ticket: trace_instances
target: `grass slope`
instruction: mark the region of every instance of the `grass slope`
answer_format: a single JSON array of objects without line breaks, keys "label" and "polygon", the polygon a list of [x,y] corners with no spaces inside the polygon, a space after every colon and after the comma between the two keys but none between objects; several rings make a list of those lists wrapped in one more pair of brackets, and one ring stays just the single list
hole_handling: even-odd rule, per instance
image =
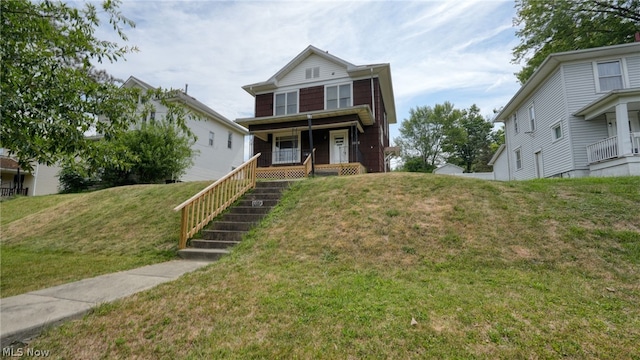
[{"label": "grass slope", "polygon": [[66,358],[343,358],[546,358],[639,359],[640,320],[640,178],[553,180],[502,183],[443,176],[398,173],[308,180],[293,186],[273,213],[228,256],[202,270],[121,301],[99,307],[90,315],[52,330],[30,344],[35,349],[50,349],[54,356]]},{"label": "grass slope", "polygon": [[90,193],[17,198],[0,203],[2,213],[1,252],[0,270],[2,275],[0,290],[2,298],[71,281],[167,260],[175,257],[180,223],[179,213],[173,212],[173,208],[204,187],[207,183],[197,182],[165,185],[145,185],[114,188]]}]

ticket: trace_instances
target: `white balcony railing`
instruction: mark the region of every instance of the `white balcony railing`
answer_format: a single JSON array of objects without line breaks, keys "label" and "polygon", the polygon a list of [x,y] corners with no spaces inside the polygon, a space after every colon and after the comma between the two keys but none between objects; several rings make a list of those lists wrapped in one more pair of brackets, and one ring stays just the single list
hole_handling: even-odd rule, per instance
[{"label": "white balcony railing", "polygon": [[636,132],[631,134],[632,150],[633,154],[638,155],[640,154],[640,132]]},{"label": "white balcony railing", "polygon": [[[612,137],[608,138],[587,146],[588,161],[590,164],[619,157],[619,148],[617,135]],[[636,155],[640,154],[640,131],[635,133],[630,133],[631,146],[632,153]]]},{"label": "white balcony railing", "polygon": [[612,137],[608,138],[587,146],[588,163],[594,163],[600,161],[616,158],[618,157],[618,146],[617,135]]}]

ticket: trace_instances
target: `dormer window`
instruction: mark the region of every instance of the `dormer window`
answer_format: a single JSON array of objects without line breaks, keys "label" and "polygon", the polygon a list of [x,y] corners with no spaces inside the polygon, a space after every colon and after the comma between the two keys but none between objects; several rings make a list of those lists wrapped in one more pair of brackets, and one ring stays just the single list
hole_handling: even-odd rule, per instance
[{"label": "dormer window", "polygon": [[599,89],[599,92],[612,91],[610,90],[622,89],[624,88],[621,64],[619,60],[612,61],[602,62],[597,63],[597,73]]},{"label": "dormer window", "polygon": [[274,111],[276,116],[281,115],[294,114],[298,112],[298,95],[296,90],[291,92],[283,93],[279,93],[275,95],[275,107]]},{"label": "dormer window", "polygon": [[342,84],[344,85],[328,86],[326,88],[326,110],[332,109],[352,107],[352,103],[351,84]]},{"label": "dormer window", "polygon": [[318,67],[314,67],[312,68],[306,68],[305,71],[305,79],[308,79],[319,78],[320,70],[320,68]]}]

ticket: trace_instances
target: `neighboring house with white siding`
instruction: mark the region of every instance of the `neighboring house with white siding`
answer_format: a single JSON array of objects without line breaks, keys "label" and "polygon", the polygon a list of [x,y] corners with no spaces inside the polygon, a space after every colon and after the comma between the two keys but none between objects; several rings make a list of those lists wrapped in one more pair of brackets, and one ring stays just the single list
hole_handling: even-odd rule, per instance
[{"label": "neighboring house with white siding", "polygon": [[0,197],[8,197],[16,195],[32,196],[54,194],[58,192],[58,182],[56,176],[60,169],[58,166],[49,166],[37,163],[32,164],[33,168],[31,171],[27,171],[19,166],[17,159],[9,154],[6,149],[0,148]]},{"label": "neighboring house with white siding", "polygon": [[[186,124],[197,137],[197,141],[191,147],[198,152],[194,157],[194,163],[179,180],[184,181],[212,180],[221,178],[235,168],[241,165],[244,160],[244,137],[249,134],[247,129],[223,116],[199,101],[183,92],[179,92],[175,101],[179,101],[192,112],[198,115],[200,119],[187,118]],[[153,90],[152,86],[132,76],[122,86],[127,87],[137,87],[143,90]],[[159,118],[166,114],[167,109],[157,101],[152,100],[156,110],[152,116]]]},{"label": "neighboring house with white siding", "polygon": [[640,175],[640,42],[551,54],[506,105],[502,108],[495,121],[504,123],[506,148],[494,161],[505,161],[509,180],[518,180],[548,177],[612,176]]}]

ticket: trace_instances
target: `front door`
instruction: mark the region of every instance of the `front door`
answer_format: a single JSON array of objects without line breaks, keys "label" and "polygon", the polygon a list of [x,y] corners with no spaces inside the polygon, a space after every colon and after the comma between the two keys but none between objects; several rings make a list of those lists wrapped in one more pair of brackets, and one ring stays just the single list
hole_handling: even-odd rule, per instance
[{"label": "front door", "polygon": [[349,163],[348,130],[338,130],[336,131],[330,131],[330,163],[334,164],[339,163]]}]

